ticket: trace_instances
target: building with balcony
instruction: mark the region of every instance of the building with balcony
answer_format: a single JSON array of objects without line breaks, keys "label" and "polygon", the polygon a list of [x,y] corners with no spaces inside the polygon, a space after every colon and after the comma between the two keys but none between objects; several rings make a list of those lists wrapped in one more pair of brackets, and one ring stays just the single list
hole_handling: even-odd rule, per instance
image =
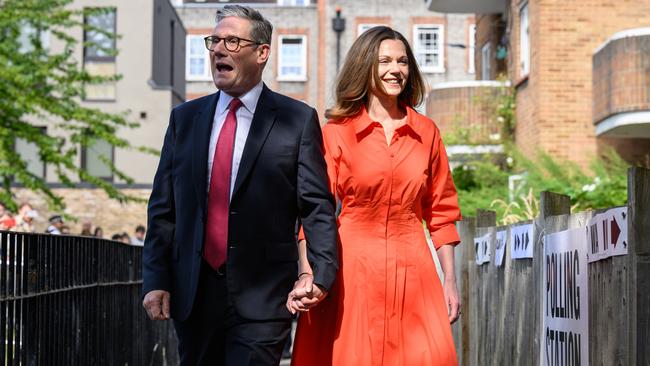
[{"label": "building with balcony", "polygon": [[540,149],[554,156],[573,160],[585,166],[599,153],[609,146],[614,147],[627,161],[634,162],[646,159],[650,151],[648,115],[648,37],[647,26],[650,22],[650,2],[624,2],[609,0],[584,0],[579,2],[526,0],[427,0],[426,4],[431,11],[454,13],[476,13],[476,44],[475,51],[476,79],[481,80],[494,80],[499,73],[504,73],[516,90],[516,144],[526,153],[531,154]]}]

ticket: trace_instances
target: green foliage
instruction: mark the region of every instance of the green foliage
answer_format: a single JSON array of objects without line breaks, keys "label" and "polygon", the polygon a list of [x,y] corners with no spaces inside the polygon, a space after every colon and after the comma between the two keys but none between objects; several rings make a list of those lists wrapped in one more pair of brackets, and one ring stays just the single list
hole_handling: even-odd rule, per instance
[{"label": "green foliage", "polygon": [[[44,195],[51,209],[60,210],[66,206],[62,198],[53,193],[44,180],[28,171],[26,162],[14,149],[16,139],[22,139],[36,146],[40,157],[64,185],[72,187],[75,181],[83,181],[104,189],[110,197],[121,201],[138,200],[115,189],[112,184],[93,176],[77,165],[79,149],[91,145],[99,138],[120,149],[135,149],[148,153],[155,153],[152,149],[131,146],[128,141],[118,136],[117,132],[124,128],[136,128],[138,124],[127,120],[124,114],[112,114],[84,106],[80,102],[84,97],[84,86],[88,84],[99,84],[119,80],[118,76],[103,77],[90,75],[74,57],[74,51],[79,49],[79,42],[71,34],[82,35],[84,29],[98,32],[114,37],[111,33],[83,24],[84,15],[106,11],[101,9],[73,10],[68,6],[72,0],[1,0],[0,5],[0,98],[0,199],[11,207],[15,207],[11,187],[16,183]],[[133,180],[117,169],[107,158],[103,157],[115,175],[129,184]],[[40,35],[48,31],[51,44],[57,44],[56,49],[47,49],[42,43]],[[43,125],[44,120],[57,134],[42,134],[36,125]],[[21,45],[20,37],[27,35],[31,46]],[[25,33],[25,27],[31,28],[31,32]],[[92,44],[100,49],[102,45]]]},{"label": "green foliage", "polygon": [[[539,212],[539,196],[542,191],[550,191],[571,197],[572,210],[579,211],[625,205],[627,200],[627,170],[629,165],[612,150],[593,161],[589,170],[584,170],[571,161],[556,159],[547,154],[540,152],[536,158],[530,159],[511,147],[510,153],[515,159],[515,168],[503,170],[493,163],[482,161],[468,163],[453,170],[453,174],[459,195],[461,209],[464,216],[474,216],[477,208],[496,210],[498,221],[502,224],[507,224],[536,217]],[[511,193],[508,188],[508,176],[518,172],[523,174],[524,178],[521,184]]]}]

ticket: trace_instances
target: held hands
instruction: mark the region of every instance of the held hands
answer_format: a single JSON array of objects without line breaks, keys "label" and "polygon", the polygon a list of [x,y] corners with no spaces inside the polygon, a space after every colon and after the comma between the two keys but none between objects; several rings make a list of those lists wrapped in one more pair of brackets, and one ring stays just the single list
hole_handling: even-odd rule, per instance
[{"label": "held hands", "polygon": [[460,307],[461,309],[461,304],[459,298],[455,279],[449,278],[445,278],[443,285],[444,299],[446,304],[448,308],[449,320],[452,324],[458,319],[461,314]]},{"label": "held hands", "polygon": [[168,320],[170,317],[170,293],[166,291],[160,290],[154,290],[147,293],[144,298],[143,302],[143,306],[146,310],[147,314],[151,320]]},{"label": "held hands", "polygon": [[313,274],[309,273],[302,273],[294,284],[294,288],[288,295],[286,306],[291,314],[295,314],[300,311],[301,312],[309,311],[309,309],[317,304],[327,296],[327,292],[317,285],[313,284]]}]

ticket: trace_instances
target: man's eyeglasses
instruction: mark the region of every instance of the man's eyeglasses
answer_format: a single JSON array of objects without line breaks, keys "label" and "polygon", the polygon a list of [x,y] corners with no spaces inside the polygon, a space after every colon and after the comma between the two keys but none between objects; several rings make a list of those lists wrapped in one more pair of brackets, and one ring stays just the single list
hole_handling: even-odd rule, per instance
[{"label": "man's eyeglasses", "polygon": [[208,36],[204,38],[206,48],[210,51],[215,47],[223,40],[226,50],[233,52],[240,50],[240,42],[243,41],[249,42],[252,44],[258,45],[262,44],[248,39],[241,38],[234,36],[230,36],[222,38],[215,36]]}]

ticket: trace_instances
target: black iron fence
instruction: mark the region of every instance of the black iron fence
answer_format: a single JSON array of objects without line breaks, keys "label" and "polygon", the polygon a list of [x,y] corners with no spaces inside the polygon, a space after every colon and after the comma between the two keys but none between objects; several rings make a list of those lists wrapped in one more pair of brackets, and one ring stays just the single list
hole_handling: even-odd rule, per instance
[{"label": "black iron fence", "polygon": [[107,240],[83,237],[0,232],[0,366],[11,365],[154,365],[173,364],[177,362],[176,341],[171,322],[148,322],[141,304],[142,262],[142,248]]}]

